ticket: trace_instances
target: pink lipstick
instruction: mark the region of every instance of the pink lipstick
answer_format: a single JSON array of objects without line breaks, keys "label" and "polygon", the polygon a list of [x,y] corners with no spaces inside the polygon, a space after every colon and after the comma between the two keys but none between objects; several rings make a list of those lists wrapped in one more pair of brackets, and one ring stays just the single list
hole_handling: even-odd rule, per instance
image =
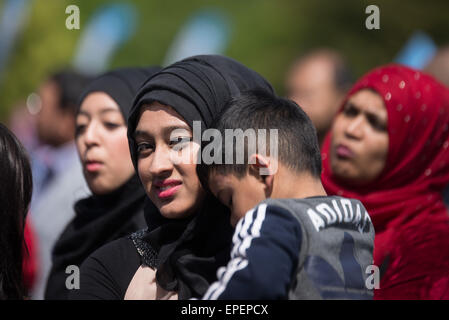
[{"label": "pink lipstick", "polygon": [[354,156],[354,154],[352,150],[346,146],[341,144],[339,144],[336,148],[336,153],[339,158],[345,158],[343,159],[353,158]]},{"label": "pink lipstick", "polygon": [[183,183],[179,180],[169,179],[161,181],[157,181],[154,185],[156,189],[156,193],[159,198],[164,199],[171,197],[179,190],[182,184]]},{"label": "pink lipstick", "polygon": [[85,167],[88,172],[96,172],[100,170],[103,165],[104,164],[98,161],[86,161],[85,163]]}]

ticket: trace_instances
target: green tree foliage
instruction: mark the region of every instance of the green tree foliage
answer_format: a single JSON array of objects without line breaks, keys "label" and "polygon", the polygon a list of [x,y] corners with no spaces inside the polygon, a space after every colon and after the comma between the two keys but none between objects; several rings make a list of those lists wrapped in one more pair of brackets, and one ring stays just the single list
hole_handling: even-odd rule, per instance
[{"label": "green tree foliage", "polygon": [[[160,64],[180,27],[199,9],[207,7],[222,9],[232,22],[231,40],[225,54],[238,60],[259,72],[272,82],[278,93],[282,94],[285,74],[294,58],[315,47],[331,47],[340,51],[347,57],[357,77],[373,67],[392,61],[409,37],[417,30],[426,31],[440,46],[449,43],[449,2],[445,0],[424,1],[420,0],[401,1],[397,0],[358,1],[352,0],[247,0],[243,1],[169,0],[136,0],[131,2],[137,6],[139,21],[136,33],[127,43],[116,52],[110,67]],[[103,0],[34,0],[29,19],[10,57],[5,75],[0,83],[0,120],[5,121],[13,106],[33,92],[51,71],[71,64],[76,47],[83,28],[96,9],[110,1]],[[81,30],[67,30],[65,26],[65,7],[71,4],[79,5],[81,15]],[[380,7],[380,30],[366,30],[365,25],[365,9],[370,3]]]}]

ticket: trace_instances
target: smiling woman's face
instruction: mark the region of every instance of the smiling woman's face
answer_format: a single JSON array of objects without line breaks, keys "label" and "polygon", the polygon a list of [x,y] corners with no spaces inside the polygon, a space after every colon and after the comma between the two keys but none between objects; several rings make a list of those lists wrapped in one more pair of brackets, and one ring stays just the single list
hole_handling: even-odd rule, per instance
[{"label": "smiling woman's face", "polygon": [[122,114],[116,102],[107,94],[103,92],[93,92],[86,97],[83,101],[79,112],[76,118],[76,143],[78,151],[83,168],[84,175],[89,187],[94,194],[106,194],[113,191],[125,183],[135,173],[130,155],[127,137],[127,127]]},{"label": "smiling woman's face", "polygon": [[197,211],[205,196],[205,192],[202,188],[197,175],[195,161],[200,145],[192,141],[192,133],[191,129],[181,116],[171,107],[156,102],[142,107],[139,120],[134,135],[137,147],[138,161],[138,174],[149,197],[164,217],[173,219],[186,217]]},{"label": "smiling woman's face", "polygon": [[354,184],[362,184],[376,179],[384,168],[387,156],[389,140],[387,129],[387,111],[381,96],[372,90],[364,89],[353,94],[348,100],[342,111],[336,116],[332,130],[332,138],[330,152],[330,157],[331,169],[336,176],[341,179]]}]

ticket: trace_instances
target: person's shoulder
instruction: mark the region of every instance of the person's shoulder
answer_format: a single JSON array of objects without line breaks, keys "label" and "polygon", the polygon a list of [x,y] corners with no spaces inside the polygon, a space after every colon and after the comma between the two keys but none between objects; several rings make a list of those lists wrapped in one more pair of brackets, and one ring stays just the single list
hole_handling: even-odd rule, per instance
[{"label": "person's shoulder", "polygon": [[324,195],[322,196],[315,196],[304,198],[276,199],[266,199],[267,204],[282,206],[288,208],[294,212],[300,212],[298,211],[306,212],[311,209],[317,212],[324,213],[323,215],[327,217],[327,213],[342,212],[349,212],[351,216],[359,212],[364,216],[367,211],[362,202],[357,199],[347,198],[339,196],[330,196]]},{"label": "person's shoulder", "polygon": [[[261,202],[261,204],[264,203],[270,206],[275,206],[287,208],[294,211],[298,210],[298,208],[302,207],[306,208],[313,207],[322,203],[330,203],[334,200],[346,199],[341,197],[335,196],[311,196],[313,197],[301,198],[268,198]],[[353,199],[347,199],[352,200]]]},{"label": "person's shoulder", "polygon": [[265,212],[280,211],[278,210],[285,211],[290,211],[289,208],[288,204],[284,201],[283,200],[285,199],[277,199],[267,198],[259,203],[249,210],[248,210],[246,214],[250,214],[260,212]]},{"label": "person's shoulder", "polygon": [[293,199],[285,199],[267,198],[254,207],[253,209],[257,209],[261,207],[265,207],[269,209],[267,210],[275,210],[280,208],[285,209],[290,211],[292,210],[291,205],[292,207],[291,200]]},{"label": "person's shoulder", "polygon": [[259,208],[262,204],[266,206],[267,210],[272,211],[277,211],[282,210],[288,212],[297,218],[299,213],[300,214],[306,213],[309,208],[313,208],[320,203],[324,202],[328,202],[328,197],[321,197],[304,198],[270,198],[266,199],[260,203],[254,208]]},{"label": "person's shoulder", "polygon": [[140,257],[132,241],[127,236],[113,241],[101,247],[94,252],[85,260],[81,266],[80,275],[80,290],[73,290],[68,297],[75,300],[83,299],[81,300],[99,299],[110,300],[123,299],[127,288],[133,276],[140,265]]},{"label": "person's shoulder", "polygon": [[110,264],[115,265],[122,261],[131,261],[140,259],[139,255],[131,239],[127,236],[112,241],[106,244],[99,248],[90,255],[88,259],[98,261],[104,264]]},{"label": "person's shoulder", "polygon": [[[421,254],[425,255],[427,259],[439,259],[444,254],[447,258],[449,264],[449,239],[447,236],[449,232],[449,218],[445,217],[442,217],[433,221],[431,215],[428,219],[410,223],[401,227],[396,233],[395,238],[397,245],[395,248],[400,251],[406,252],[409,256]],[[428,254],[434,251],[434,255]]]},{"label": "person's shoulder", "polygon": [[284,201],[284,199],[273,199],[269,198],[259,203],[251,209],[246,212],[244,217],[238,222],[247,226],[251,225],[253,223],[260,226],[264,225],[266,230],[267,228],[271,229],[274,225],[277,229],[282,229],[282,226],[291,226],[300,224],[300,220],[296,216],[294,210],[288,202]]},{"label": "person's shoulder", "polygon": [[372,238],[374,238],[374,229],[369,214],[366,209],[360,201],[356,199],[345,198],[338,196],[313,196],[315,197],[280,199],[267,199],[263,202],[271,208],[278,207],[282,208],[289,212],[300,221],[300,224],[318,232],[325,229],[348,231],[350,230],[368,234]]}]

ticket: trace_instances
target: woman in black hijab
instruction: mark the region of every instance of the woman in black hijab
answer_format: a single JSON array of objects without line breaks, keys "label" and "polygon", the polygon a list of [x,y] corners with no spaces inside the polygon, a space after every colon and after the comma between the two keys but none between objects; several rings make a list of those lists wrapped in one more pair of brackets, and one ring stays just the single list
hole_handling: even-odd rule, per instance
[{"label": "woman in black hijab", "polygon": [[149,79],[138,92],[128,119],[128,138],[133,163],[149,198],[145,210],[145,216],[148,228],[134,234],[130,237],[117,240],[98,250],[86,260],[81,269],[81,287],[70,296],[76,299],[188,299],[194,297],[201,297],[216,278],[216,270],[228,261],[232,234],[227,209],[202,189],[196,174],[195,163],[173,163],[172,155],[182,149],[189,156],[197,157],[199,144],[191,139],[195,121],[200,121],[202,130],[207,129],[228,100],[244,91],[258,88],[272,92],[272,86],[257,73],[229,58],[208,55],[191,57],[169,66]]},{"label": "woman in black hijab", "polygon": [[[53,266],[47,283],[45,299],[67,299],[69,291],[66,281],[73,269],[69,269],[70,273],[66,275],[66,268],[72,265],[79,266],[93,252],[104,244],[143,228],[145,224],[143,213],[145,193],[131,163],[126,135],[127,129],[126,122],[135,94],[147,78],[160,70],[157,66],[149,68],[127,68],[115,70],[104,74],[95,79],[86,89],[81,98],[76,118],[76,143],[83,169],[84,176],[93,195],[79,201],[74,205],[75,217],[67,226],[54,247],[52,256]],[[74,279],[68,283],[75,285]]]}]

